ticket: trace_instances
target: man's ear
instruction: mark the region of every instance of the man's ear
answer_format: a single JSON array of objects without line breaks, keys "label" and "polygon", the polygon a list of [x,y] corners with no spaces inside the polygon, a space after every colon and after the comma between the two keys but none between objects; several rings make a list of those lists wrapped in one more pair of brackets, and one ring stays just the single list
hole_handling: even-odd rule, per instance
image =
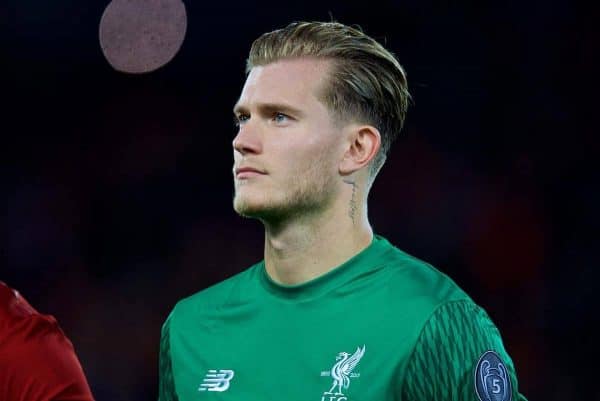
[{"label": "man's ear", "polygon": [[375,157],[381,146],[381,137],[380,133],[375,127],[368,125],[351,125],[348,129],[348,138],[347,147],[339,166],[339,171],[341,175],[349,175],[368,165],[371,160]]}]

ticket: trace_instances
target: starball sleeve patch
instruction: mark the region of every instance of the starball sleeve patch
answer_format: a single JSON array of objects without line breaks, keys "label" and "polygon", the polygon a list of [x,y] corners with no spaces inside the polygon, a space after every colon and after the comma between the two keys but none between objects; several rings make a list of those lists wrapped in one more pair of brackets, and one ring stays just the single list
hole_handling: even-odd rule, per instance
[{"label": "starball sleeve patch", "polygon": [[474,373],[475,391],[480,401],[512,401],[512,387],[508,373],[505,364],[497,353],[490,350],[482,354],[478,362]]}]

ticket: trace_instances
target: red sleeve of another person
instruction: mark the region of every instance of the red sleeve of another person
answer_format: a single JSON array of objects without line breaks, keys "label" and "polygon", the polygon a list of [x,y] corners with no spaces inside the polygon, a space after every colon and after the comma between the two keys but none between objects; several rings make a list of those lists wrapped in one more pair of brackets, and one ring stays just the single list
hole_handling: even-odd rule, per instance
[{"label": "red sleeve of another person", "polygon": [[54,317],[40,314],[33,308],[15,291],[0,282],[0,400],[21,401],[93,401],[93,397],[72,344],[62,331]]}]

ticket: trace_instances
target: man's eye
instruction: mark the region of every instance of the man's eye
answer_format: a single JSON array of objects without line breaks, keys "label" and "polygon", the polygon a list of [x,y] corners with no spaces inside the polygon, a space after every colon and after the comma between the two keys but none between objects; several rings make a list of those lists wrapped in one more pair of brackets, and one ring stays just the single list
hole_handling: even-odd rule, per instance
[{"label": "man's eye", "polygon": [[286,122],[289,118],[288,116],[282,113],[275,113],[273,116],[273,120],[277,123],[282,123]]},{"label": "man's eye", "polygon": [[239,126],[243,124],[248,121],[250,117],[248,115],[240,114],[241,115],[236,115],[234,118],[234,124],[237,126]]}]

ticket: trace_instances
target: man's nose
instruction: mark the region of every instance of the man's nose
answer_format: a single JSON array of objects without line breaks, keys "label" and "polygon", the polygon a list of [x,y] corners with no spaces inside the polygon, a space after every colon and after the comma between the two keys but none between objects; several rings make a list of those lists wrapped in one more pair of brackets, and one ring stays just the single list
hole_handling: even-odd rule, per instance
[{"label": "man's nose", "polygon": [[240,125],[239,130],[232,143],[234,150],[235,150],[244,155],[250,153],[254,153],[259,154],[262,150],[261,141],[259,133],[254,123],[250,120],[249,120]]}]

